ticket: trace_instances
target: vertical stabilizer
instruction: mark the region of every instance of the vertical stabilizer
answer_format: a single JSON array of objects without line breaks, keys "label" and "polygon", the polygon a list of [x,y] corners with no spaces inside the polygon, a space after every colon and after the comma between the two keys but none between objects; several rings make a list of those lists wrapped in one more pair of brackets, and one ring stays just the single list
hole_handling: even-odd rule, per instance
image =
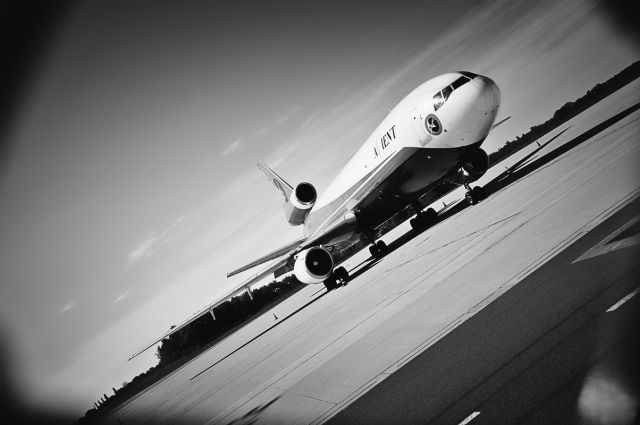
[{"label": "vertical stabilizer", "polygon": [[293,191],[293,187],[284,180],[265,164],[261,160],[257,164],[258,168],[264,173],[272,184],[281,192],[285,199],[285,202],[289,202],[291,195]]}]

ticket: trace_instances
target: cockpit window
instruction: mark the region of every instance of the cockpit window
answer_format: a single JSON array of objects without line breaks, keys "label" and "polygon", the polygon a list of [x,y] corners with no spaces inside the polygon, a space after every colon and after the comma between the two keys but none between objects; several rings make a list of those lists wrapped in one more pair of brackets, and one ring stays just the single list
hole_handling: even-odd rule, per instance
[{"label": "cockpit window", "polygon": [[476,75],[465,71],[461,71],[462,76],[458,78],[449,85],[445,87],[438,93],[433,96],[433,100],[434,108],[436,111],[446,102],[453,91],[459,88],[468,82],[473,78],[466,75],[468,74],[472,75]]},{"label": "cockpit window", "polygon": [[466,71],[459,71],[459,73],[471,79],[473,79],[477,77],[479,75],[474,73]]},{"label": "cockpit window", "polygon": [[454,90],[460,87],[466,83],[470,81],[467,77],[461,76],[452,83],[451,86],[452,86]]},{"label": "cockpit window", "polygon": [[453,88],[450,86],[446,86],[448,87],[443,88],[441,92],[443,96],[445,102],[447,101],[450,95],[453,91]]},{"label": "cockpit window", "polygon": [[445,103],[445,100],[444,100],[441,92],[438,92],[437,94],[433,96],[434,110],[438,111],[437,110]]}]

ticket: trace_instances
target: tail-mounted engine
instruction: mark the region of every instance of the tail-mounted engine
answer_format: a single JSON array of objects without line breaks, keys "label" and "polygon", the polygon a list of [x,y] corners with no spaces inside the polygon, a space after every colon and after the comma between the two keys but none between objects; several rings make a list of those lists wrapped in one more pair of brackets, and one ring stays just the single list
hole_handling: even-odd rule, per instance
[{"label": "tail-mounted engine", "polygon": [[485,174],[489,167],[489,158],[486,152],[482,148],[478,148],[464,154],[461,160],[458,168],[451,180],[458,184],[463,184],[472,182],[477,180]]},{"label": "tail-mounted engine", "polygon": [[316,190],[312,184],[304,182],[296,186],[291,193],[288,200],[286,200],[283,206],[285,215],[286,218],[291,225],[299,225],[303,224],[312,207],[315,203],[317,196]]},{"label": "tail-mounted engine", "polygon": [[294,265],[294,273],[297,279],[306,284],[314,284],[322,282],[328,278],[333,271],[334,262],[330,253],[325,249],[321,247],[313,247],[299,253],[296,257]]}]

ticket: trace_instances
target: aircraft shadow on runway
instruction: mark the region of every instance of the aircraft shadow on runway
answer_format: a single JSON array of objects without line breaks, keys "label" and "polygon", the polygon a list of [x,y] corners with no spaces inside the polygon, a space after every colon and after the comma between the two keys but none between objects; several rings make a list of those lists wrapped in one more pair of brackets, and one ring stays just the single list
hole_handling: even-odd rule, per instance
[{"label": "aircraft shadow on runway", "polygon": [[[540,169],[562,155],[579,146],[636,111],[640,109],[640,101],[632,106],[598,124],[555,149],[539,158],[528,162],[532,157],[568,130],[570,126],[564,129],[559,133],[536,149],[505,171],[487,183],[483,187],[487,198],[535,171]],[[429,229],[419,231],[412,229],[387,245],[389,254]],[[354,267],[350,271],[350,280],[354,279],[384,259],[376,259],[369,257],[368,259]],[[439,217],[439,222],[449,219],[470,206],[466,202],[462,201],[441,213]]]},{"label": "aircraft shadow on runway", "polygon": [[365,260],[352,268],[349,272],[349,280],[355,279],[357,277],[361,275],[365,272],[370,269],[381,261],[381,259],[377,259],[370,257]]},{"label": "aircraft shadow on runway", "polygon": [[252,425],[257,422],[260,417],[262,412],[277,401],[282,396],[278,396],[265,404],[252,409],[248,412],[241,418],[232,421],[226,425]]}]

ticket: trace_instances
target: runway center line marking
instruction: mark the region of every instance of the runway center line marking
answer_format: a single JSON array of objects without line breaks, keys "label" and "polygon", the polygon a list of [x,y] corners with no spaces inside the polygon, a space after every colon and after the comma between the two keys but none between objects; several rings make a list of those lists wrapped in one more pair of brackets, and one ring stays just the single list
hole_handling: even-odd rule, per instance
[{"label": "runway center line marking", "polygon": [[475,411],[471,414],[461,422],[460,421],[459,425],[465,425],[472,421],[475,418],[480,415],[480,411]]},{"label": "runway center line marking", "polygon": [[623,239],[619,240],[614,240],[626,230],[630,228],[640,221],[640,216],[636,216],[625,224],[609,235],[572,262],[572,264],[597,256],[601,255],[620,249],[629,247],[640,243],[640,233],[630,235]]},{"label": "runway center line marking", "polygon": [[615,304],[608,309],[607,308],[606,312],[610,312],[614,311],[624,304],[624,303],[628,301],[640,292],[640,287],[638,288],[637,288],[633,291],[620,300]]}]

